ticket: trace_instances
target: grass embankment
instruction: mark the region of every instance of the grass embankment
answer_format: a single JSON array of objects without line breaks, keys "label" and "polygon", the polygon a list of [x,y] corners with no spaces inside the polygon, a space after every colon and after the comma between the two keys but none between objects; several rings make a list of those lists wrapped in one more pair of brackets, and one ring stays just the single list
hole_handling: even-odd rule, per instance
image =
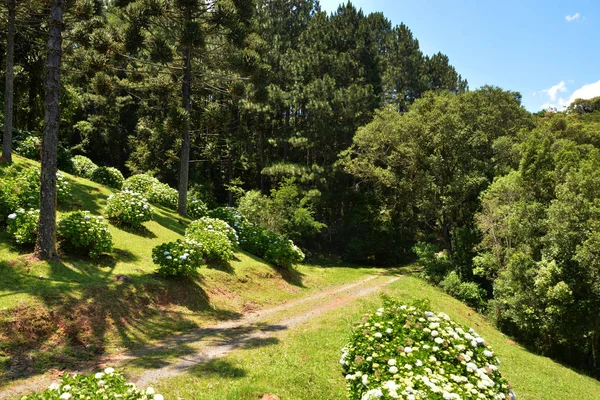
[{"label": "grass embankment", "polygon": [[[199,366],[180,376],[163,380],[154,386],[167,398],[179,398],[204,400],[247,399],[259,399],[265,393],[275,394],[284,399],[345,399],[345,387],[339,364],[340,350],[348,339],[353,323],[360,321],[362,314],[372,312],[381,305],[381,299],[374,295],[323,315],[302,326],[277,334],[278,340],[266,345],[245,350],[238,350],[221,359]],[[444,311],[456,321],[473,328],[490,342],[502,363],[500,369],[513,386],[519,400],[573,399],[600,400],[600,382],[578,373],[547,358],[530,353],[491,326],[486,319],[463,304],[417,278],[406,276],[388,287],[384,292],[408,303],[415,299],[429,298],[433,310]]]},{"label": "grass embankment", "polygon": [[[189,221],[166,208],[155,205],[154,219],[144,224],[143,230],[131,231],[110,225],[115,251],[98,259],[65,256],[58,262],[39,262],[31,258],[32,247],[14,246],[4,228],[0,228],[0,383],[6,379],[42,372],[51,368],[80,367],[92,363],[101,355],[150,345],[159,339],[216,321],[239,318],[244,312],[278,304],[324,287],[354,280],[373,270],[358,268],[326,268],[322,266],[303,265],[289,271],[273,267],[250,255],[239,252],[229,266],[203,266],[195,280],[169,281],[160,279],[154,275],[156,267],[151,261],[151,250],[155,245],[181,238]],[[97,215],[102,215],[106,199],[113,191],[88,180],[65,174],[72,186],[74,200],[58,214],[79,209],[88,210]],[[15,157],[17,167],[40,166],[37,162]]]}]

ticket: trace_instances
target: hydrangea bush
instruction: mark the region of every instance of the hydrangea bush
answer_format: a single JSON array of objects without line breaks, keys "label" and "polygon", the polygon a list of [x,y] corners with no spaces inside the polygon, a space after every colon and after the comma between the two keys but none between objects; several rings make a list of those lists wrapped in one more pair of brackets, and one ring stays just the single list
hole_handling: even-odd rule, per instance
[{"label": "hydrangea bush", "polygon": [[226,234],[218,231],[210,230],[200,230],[186,235],[186,238],[199,242],[202,246],[203,255],[206,262],[221,264],[225,264],[234,258],[234,254],[233,250],[234,246]]},{"label": "hydrangea bush", "polygon": [[4,223],[8,215],[18,208],[19,201],[17,196],[14,190],[14,181],[6,177],[2,176],[0,179],[0,223]]},{"label": "hydrangea bush", "polygon": [[110,367],[101,372],[90,375],[68,374],[64,374],[59,382],[52,383],[49,388],[42,392],[24,396],[21,400],[55,400],[114,399],[137,400],[165,400],[162,395],[155,393],[155,391],[151,386],[144,390],[137,389],[135,384],[127,381],[121,372],[116,371]]},{"label": "hydrangea bush", "polygon": [[113,248],[112,236],[108,230],[107,225],[102,216],[92,216],[89,211],[76,211],[60,219],[58,224],[57,231],[58,235],[61,240],[61,247],[67,251],[80,252],[85,252],[91,257],[97,257],[103,253],[111,253]]},{"label": "hydrangea bush", "polygon": [[149,196],[152,191],[153,186],[160,183],[156,178],[150,175],[146,174],[137,174],[131,176],[124,181],[122,188],[124,190],[128,190],[139,193],[145,196]]},{"label": "hydrangea bush", "polygon": [[415,400],[420,399],[446,400],[457,399],[485,399],[510,400],[509,386],[498,370],[499,361],[486,341],[472,329],[467,329],[452,321],[446,314],[426,311],[428,305],[408,306],[384,298],[384,307],[378,309],[376,313],[367,317],[363,323],[356,326],[349,344],[345,347],[340,361],[347,384],[348,398],[352,400],[401,399]]},{"label": "hydrangea bush", "polygon": [[232,227],[237,230],[238,226],[244,222],[244,219],[242,215],[236,208],[230,207],[218,207],[209,211],[208,214],[209,217],[216,218],[224,221],[228,223]]},{"label": "hydrangea bush", "polygon": [[102,166],[96,168],[91,175],[91,180],[95,182],[99,183],[114,189],[120,190],[123,186],[124,178],[121,172],[117,169],[113,167],[108,167]]},{"label": "hydrangea bush", "polygon": [[175,210],[177,209],[178,199],[178,191],[172,188],[166,184],[158,182],[152,187],[151,191],[148,196],[150,201],[153,203],[159,204],[170,209]]},{"label": "hydrangea bush", "polygon": [[248,223],[242,223],[239,228],[239,233],[240,237],[239,242],[242,249],[250,253],[260,257],[273,264],[284,267],[290,267],[295,263],[303,261],[305,257],[303,252],[291,241],[276,233],[268,229],[261,226]]},{"label": "hydrangea bush", "polygon": [[152,259],[155,264],[159,265],[158,273],[166,277],[179,277],[193,274],[203,263],[203,247],[200,243],[190,239],[182,240],[181,239],[176,241],[162,244],[155,247],[152,251]]},{"label": "hydrangea bush", "polygon": [[88,158],[80,155],[76,155],[71,159],[74,165],[75,175],[89,179],[91,178],[93,173],[99,167]]},{"label": "hydrangea bush", "polygon": [[8,215],[7,220],[7,231],[14,239],[17,244],[35,244],[37,237],[37,233],[39,218],[39,210],[31,210],[27,211],[20,207],[16,212]]},{"label": "hydrangea bush", "polygon": [[40,160],[41,143],[41,139],[39,137],[31,135],[32,136],[28,136],[20,141],[15,149],[16,153],[26,158],[34,160]]},{"label": "hydrangea bush", "polygon": [[208,209],[205,202],[195,197],[190,198],[192,199],[188,199],[187,208],[187,216],[191,219],[195,220],[203,217],[207,215]]},{"label": "hydrangea bush", "polygon": [[57,199],[59,203],[65,203],[72,200],[72,193],[71,186],[64,174],[57,172],[56,176],[57,182],[56,180]]},{"label": "hydrangea bush", "polygon": [[236,230],[230,226],[227,222],[216,218],[206,217],[202,217],[198,219],[190,223],[190,224],[186,230],[186,235],[192,236],[200,231],[212,231],[219,232],[227,236],[230,241],[235,245],[239,244],[238,236]]},{"label": "hydrangea bush", "polygon": [[105,213],[108,218],[115,223],[133,227],[140,227],[142,223],[152,219],[152,209],[145,198],[141,194],[127,190],[124,190],[108,197]]},{"label": "hydrangea bush", "polygon": [[19,206],[26,209],[34,209],[39,207],[40,185],[40,168],[33,167],[18,171],[15,170],[15,176],[13,181],[14,191],[18,199]]}]

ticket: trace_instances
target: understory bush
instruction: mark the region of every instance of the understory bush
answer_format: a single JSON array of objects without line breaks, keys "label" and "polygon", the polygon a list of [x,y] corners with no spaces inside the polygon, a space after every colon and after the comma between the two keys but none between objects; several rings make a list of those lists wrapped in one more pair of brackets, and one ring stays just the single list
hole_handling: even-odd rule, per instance
[{"label": "understory bush", "polygon": [[90,179],[95,182],[99,183],[114,189],[120,190],[123,186],[124,178],[122,174],[117,168],[111,167],[102,166],[95,169],[92,174]]},{"label": "understory bush", "polygon": [[179,277],[192,275],[203,263],[203,248],[202,244],[191,239],[179,240],[159,245],[153,248],[152,253],[152,259],[155,264],[159,265],[158,273],[166,277]]},{"label": "understory bush", "polygon": [[18,208],[19,201],[17,196],[14,190],[13,180],[5,177],[1,177],[0,182],[0,223],[4,223],[8,215]]},{"label": "understory bush", "polygon": [[186,238],[197,242],[201,244],[203,255],[206,262],[213,263],[224,264],[230,261],[234,255],[233,250],[234,246],[232,242],[229,238],[226,233],[216,230],[199,228],[186,231]]},{"label": "understory bush", "polygon": [[490,399],[501,400],[510,399],[508,382],[503,378],[498,369],[499,361],[485,340],[472,329],[468,329],[452,321],[447,314],[427,311],[429,305],[423,302],[416,306],[407,306],[384,298],[384,306],[355,327],[349,343],[344,347],[340,362],[347,384],[348,398],[352,400],[419,399]]},{"label": "understory bush", "polygon": [[87,179],[91,179],[92,175],[98,166],[94,163],[88,158],[84,156],[80,155],[76,155],[71,159],[74,166],[74,174],[78,176],[83,177]]},{"label": "understory bush", "polygon": [[140,227],[142,223],[152,219],[152,209],[145,198],[140,194],[132,191],[124,190],[108,197],[105,212],[106,216],[115,223],[132,227]]},{"label": "understory bush", "polygon": [[482,308],[485,304],[485,292],[476,282],[463,282],[455,271],[451,271],[440,283],[440,286],[445,292],[469,305],[478,309]]},{"label": "understory bush", "polygon": [[23,157],[34,160],[40,160],[41,143],[41,139],[39,137],[31,135],[26,137],[20,141],[18,143],[15,149],[15,152]]},{"label": "understory bush", "polygon": [[159,183],[154,184],[148,196],[149,201],[153,203],[159,204],[172,210],[176,210],[178,203],[178,191],[172,188],[166,184],[158,182]]},{"label": "understory bush", "polygon": [[236,245],[240,243],[238,237],[236,230],[230,226],[227,222],[216,218],[202,217],[198,219],[190,223],[190,224],[186,230],[186,235],[191,236],[198,232],[203,230],[219,232],[225,234],[232,243]]},{"label": "understory bush", "polygon": [[442,280],[452,269],[452,261],[446,251],[439,251],[438,247],[431,243],[419,242],[413,246],[412,250],[418,256],[418,261],[423,267],[423,277],[428,280],[438,285]]},{"label": "understory bush", "polygon": [[65,175],[57,171],[56,177],[56,181],[57,199],[59,203],[65,203],[72,200],[72,193],[71,186]]},{"label": "understory bush", "polygon": [[260,257],[273,264],[284,267],[291,267],[292,264],[300,262],[304,260],[304,254],[293,242],[266,228],[246,222],[240,225],[239,234],[239,242],[242,249],[250,253]]},{"label": "understory bush", "polygon": [[187,207],[187,215],[190,219],[195,220],[203,217],[207,215],[208,209],[204,201],[196,197],[188,198]]},{"label": "understory bush", "polygon": [[137,389],[135,384],[127,381],[121,372],[116,371],[110,367],[99,373],[89,375],[73,374],[74,375],[66,374],[62,375],[60,382],[54,382],[45,391],[24,396],[21,400],[53,400],[114,399],[120,398],[126,400],[165,400],[162,395],[155,393],[155,391],[151,386],[144,390]]},{"label": "understory bush", "polygon": [[7,231],[13,238],[17,244],[32,244],[36,243],[39,218],[39,210],[26,210],[21,207],[7,217]]},{"label": "understory bush", "polygon": [[218,207],[213,209],[208,212],[208,216],[212,218],[216,218],[222,220],[226,222],[236,230],[240,224],[245,221],[240,212],[236,208],[230,207]]},{"label": "understory bush", "polygon": [[69,214],[58,221],[57,233],[61,242],[61,247],[68,252],[83,252],[87,254],[91,257],[97,257],[103,253],[111,253],[113,248],[112,236],[108,230],[107,225],[102,216],[92,216],[89,211],[77,211]]}]

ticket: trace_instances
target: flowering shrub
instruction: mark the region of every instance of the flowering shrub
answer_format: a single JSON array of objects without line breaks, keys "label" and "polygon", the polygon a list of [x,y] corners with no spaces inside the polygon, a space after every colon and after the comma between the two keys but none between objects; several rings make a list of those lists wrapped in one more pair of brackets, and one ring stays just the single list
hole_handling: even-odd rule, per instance
[{"label": "flowering shrub", "polygon": [[133,227],[140,227],[142,223],[152,219],[152,210],[146,199],[141,194],[126,190],[124,190],[108,197],[105,213],[108,218],[118,224],[121,224]]},{"label": "flowering shrub", "polygon": [[61,173],[57,171],[56,176],[57,182],[56,180],[57,199],[59,203],[64,203],[72,199],[72,195],[71,186],[68,181],[66,177]]},{"label": "flowering shrub", "polygon": [[209,217],[216,218],[224,221],[228,223],[232,227],[237,230],[239,225],[244,221],[244,219],[240,212],[235,208],[231,207],[218,207],[209,211],[208,214]]},{"label": "flowering shrub", "polygon": [[205,217],[196,220],[191,223],[186,230],[186,235],[192,236],[198,232],[203,230],[220,232],[227,236],[230,241],[235,245],[239,244],[238,236],[236,230],[231,227],[228,223],[222,220],[215,218]]},{"label": "flowering shrub", "polygon": [[60,383],[56,382],[51,384],[44,392],[24,396],[21,400],[67,400],[71,399],[75,400],[84,399],[113,399],[120,398],[128,400],[164,400],[163,396],[155,393],[153,388],[149,387],[145,390],[137,389],[135,384],[126,381],[122,373],[115,370],[109,367],[102,372],[87,376],[75,374],[74,375],[64,374],[61,378]]},{"label": "flowering shrub", "polygon": [[36,160],[40,160],[41,140],[39,137],[33,136],[28,136],[20,141],[15,149],[15,152],[24,157],[29,159]]},{"label": "flowering shrub", "polygon": [[165,277],[179,277],[193,274],[197,268],[201,266],[203,262],[203,247],[200,243],[190,239],[182,240],[181,239],[174,242],[165,243],[155,247],[152,251],[152,261],[159,266],[158,272]]},{"label": "flowering shrub", "polygon": [[93,173],[99,167],[88,158],[80,155],[77,155],[71,158],[74,166],[75,175],[89,179],[91,178]]},{"label": "flowering shrub", "polygon": [[0,180],[0,223],[5,222],[6,217],[14,210],[18,208],[18,198],[14,190],[14,182],[12,179],[3,176]]},{"label": "flowering shrub", "polygon": [[384,299],[384,306],[355,328],[349,344],[345,347],[340,361],[347,384],[348,398],[355,400],[394,399],[492,399],[501,400],[510,399],[508,384],[498,370],[499,361],[485,340],[474,331],[460,326],[443,313],[435,314],[420,307],[402,305],[389,299]]},{"label": "flowering shrub", "polygon": [[112,237],[102,216],[92,216],[89,211],[76,211],[60,219],[58,223],[57,233],[62,240],[62,247],[68,251],[76,251],[85,252],[91,257],[97,257],[103,253],[111,253],[113,248]]},{"label": "flowering shrub", "polygon": [[300,262],[304,260],[304,254],[293,242],[270,230],[261,226],[248,223],[242,223],[239,228],[240,236],[240,245],[242,249],[250,253],[258,256],[273,264],[284,267],[289,267],[294,263]]},{"label": "flowering shrub", "polygon": [[139,193],[147,197],[152,193],[153,186],[160,183],[156,178],[150,175],[146,174],[138,174],[128,177],[124,182],[122,188],[124,190],[128,190]]},{"label": "flowering shrub", "polygon": [[95,182],[99,183],[114,189],[120,190],[123,186],[124,178],[121,172],[117,169],[113,167],[109,167],[101,166],[94,170],[91,176],[91,180]]},{"label": "flowering shrub", "polygon": [[39,218],[39,210],[32,210],[26,211],[22,208],[20,208],[14,213],[7,216],[7,231],[14,239],[18,244],[35,244],[37,237],[37,233]]},{"label": "flowering shrub", "polygon": [[178,199],[178,191],[174,189],[163,183],[158,182],[154,184],[149,195],[148,194],[149,199],[152,203],[156,203],[164,206],[168,208],[173,210],[177,209]]},{"label": "flowering shrub", "polygon": [[207,229],[199,229],[186,232],[186,238],[193,240],[201,244],[204,258],[208,262],[212,262],[221,264],[226,263],[232,259],[234,255],[233,250],[234,245],[233,244],[225,233],[218,231]]},{"label": "flowering shrub", "polygon": [[39,208],[40,185],[40,169],[35,167],[34,167],[15,172],[14,184],[14,191],[18,199],[19,206],[26,209]]},{"label": "flowering shrub", "polygon": [[192,199],[188,199],[187,208],[187,216],[191,219],[195,220],[203,217],[207,215],[208,209],[204,201],[195,197],[190,198]]}]

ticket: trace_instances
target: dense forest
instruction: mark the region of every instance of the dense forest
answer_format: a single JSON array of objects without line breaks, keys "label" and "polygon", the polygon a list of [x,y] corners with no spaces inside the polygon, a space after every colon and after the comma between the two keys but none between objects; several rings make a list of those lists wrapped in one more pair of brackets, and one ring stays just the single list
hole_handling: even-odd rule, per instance
[{"label": "dense forest", "polygon": [[[392,265],[420,258],[426,277],[453,295],[488,314],[504,330],[535,349],[599,376],[600,336],[600,158],[600,99],[578,100],[564,111],[532,114],[521,105],[520,94],[489,85],[472,91],[444,54],[425,55],[407,25],[393,26],[382,13],[365,14],[348,2],[329,15],[314,1],[272,0],[52,0],[8,1],[2,12],[1,63],[7,67],[3,81],[5,127],[3,158],[32,144],[47,152],[38,139],[49,129],[49,100],[58,99],[58,86],[49,90],[49,76],[60,82],[58,144],[54,154],[59,169],[69,171],[71,156],[84,155],[100,166],[116,167],[126,176],[147,172],[179,191],[179,213],[186,215],[187,197],[196,196],[209,206],[236,205],[246,217],[292,239],[309,252],[359,263]],[[59,55],[58,70],[49,63]]]}]

